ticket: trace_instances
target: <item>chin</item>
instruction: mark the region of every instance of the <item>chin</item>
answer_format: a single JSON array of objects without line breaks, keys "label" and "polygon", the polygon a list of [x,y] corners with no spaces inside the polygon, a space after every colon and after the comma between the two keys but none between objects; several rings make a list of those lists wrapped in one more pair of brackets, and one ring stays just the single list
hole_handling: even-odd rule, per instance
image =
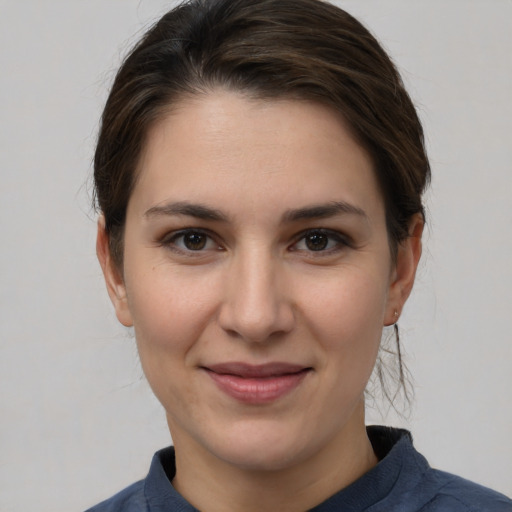
[{"label": "chin", "polygon": [[246,470],[255,471],[277,471],[285,469],[301,462],[308,458],[309,452],[314,453],[317,448],[313,447],[307,448],[301,435],[294,435],[290,428],[285,428],[274,421],[266,424],[251,421],[252,425],[248,424],[235,425],[220,439],[209,447],[212,454],[230,465]]},{"label": "chin", "polygon": [[296,447],[292,452],[284,447],[275,448],[263,445],[253,446],[235,446],[231,445],[222,453],[216,454],[226,462],[232,466],[246,471],[265,472],[272,472],[284,470],[300,462],[301,458],[297,452]]}]

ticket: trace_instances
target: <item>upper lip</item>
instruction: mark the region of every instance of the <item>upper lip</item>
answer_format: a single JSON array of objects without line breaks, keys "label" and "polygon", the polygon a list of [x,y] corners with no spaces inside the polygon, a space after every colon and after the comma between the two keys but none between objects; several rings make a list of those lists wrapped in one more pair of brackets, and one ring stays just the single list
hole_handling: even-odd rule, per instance
[{"label": "upper lip", "polygon": [[220,374],[228,374],[246,378],[262,378],[297,373],[301,371],[310,369],[310,367],[297,364],[282,362],[274,362],[263,364],[255,365],[242,362],[225,362],[202,367],[205,369]]}]

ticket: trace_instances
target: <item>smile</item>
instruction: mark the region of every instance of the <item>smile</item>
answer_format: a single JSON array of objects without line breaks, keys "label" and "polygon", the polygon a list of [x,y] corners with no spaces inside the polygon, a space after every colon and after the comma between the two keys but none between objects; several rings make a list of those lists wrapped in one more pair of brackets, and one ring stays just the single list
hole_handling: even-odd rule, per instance
[{"label": "smile", "polygon": [[241,402],[254,405],[272,403],[295,389],[313,368],[285,363],[271,363],[263,365],[251,365],[236,362],[219,364],[203,368],[220,390],[229,396]]}]

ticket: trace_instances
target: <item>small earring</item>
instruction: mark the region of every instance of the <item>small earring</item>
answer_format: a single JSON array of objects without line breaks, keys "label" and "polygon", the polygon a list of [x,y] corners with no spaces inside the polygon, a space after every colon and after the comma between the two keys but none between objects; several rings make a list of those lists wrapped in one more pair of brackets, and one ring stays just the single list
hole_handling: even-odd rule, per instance
[{"label": "small earring", "polygon": [[398,320],[399,316],[399,315],[397,310],[394,310],[394,314],[395,322],[394,321],[395,325]]}]

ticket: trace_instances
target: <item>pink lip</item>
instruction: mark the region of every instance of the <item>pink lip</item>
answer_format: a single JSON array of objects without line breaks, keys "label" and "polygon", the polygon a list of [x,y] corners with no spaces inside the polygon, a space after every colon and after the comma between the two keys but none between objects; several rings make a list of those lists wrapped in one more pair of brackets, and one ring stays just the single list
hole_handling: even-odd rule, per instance
[{"label": "pink lip", "polygon": [[261,365],[251,365],[244,363],[234,362],[213,365],[203,368],[218,387],[222,391],[233,398],[248,404],[264,404],[272,402],[280,398],[295,389],[309,372],[311,368],[298,365],[278,362]]}]

